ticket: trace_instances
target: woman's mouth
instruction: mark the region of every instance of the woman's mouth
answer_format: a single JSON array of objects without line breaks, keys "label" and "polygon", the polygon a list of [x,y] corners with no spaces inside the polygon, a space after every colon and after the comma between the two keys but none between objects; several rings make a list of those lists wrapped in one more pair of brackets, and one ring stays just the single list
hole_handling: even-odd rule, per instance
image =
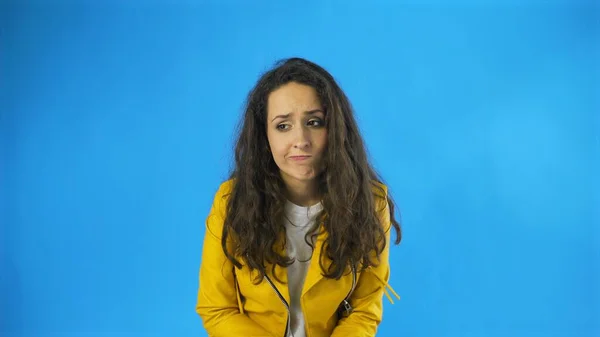
[{"label": "woman's mouth", "polygon": [[294,161],[302,161],[306,160],[311,157],[309,156],[303,155],[305,156],[290,156],[289,158]]}]

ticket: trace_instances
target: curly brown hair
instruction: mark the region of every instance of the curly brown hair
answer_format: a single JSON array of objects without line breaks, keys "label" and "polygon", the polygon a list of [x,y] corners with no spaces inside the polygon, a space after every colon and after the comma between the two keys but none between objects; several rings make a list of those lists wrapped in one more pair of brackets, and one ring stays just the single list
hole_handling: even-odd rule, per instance
[{"label": "curly brown hair", "polygon": [[371,258],[378,258],[387,243],[385,230],[377,217],[376,198],[384,198],[389,208],[391,224],[397,231],[395,243],[399,244],[402,236],[400,226],[394,215],[394,203],[392,198],[385,190],[381,179],[370,163],[350,102],[331,74],[319,65],[301,58],[289,58],[277,62],[274,67],[263,74],[248,95],[243,116],[238,127],[238,138],[234,148],[235,158],[230,177],[234,182],[228,201],[222,236],[222,247],[228,259],[238,268],[242,268],[239,258],[252,270],[258,271],[258,280],[265,276],[267,264],[285,267],[293,263],[293,259],[277,253],[274,247],[283,239],[285,244],[284,208],[285,204],[285,185],[270,151],[267,135],[267,104],[270,93],[287,83],[294,82],[310,86],[315,89],[325,111],[325,123],[328,132],[327,146],[324,157],[324,170],[317,177],[319,194],[323,208],[305,241],[314,248],[312,241],[317,234],[316,229],[322,224],[328,235],[320,253],[333,261],[327,270],[321,265],[324,277],[339,279],[350,265],[361,271],[379,263]]}]

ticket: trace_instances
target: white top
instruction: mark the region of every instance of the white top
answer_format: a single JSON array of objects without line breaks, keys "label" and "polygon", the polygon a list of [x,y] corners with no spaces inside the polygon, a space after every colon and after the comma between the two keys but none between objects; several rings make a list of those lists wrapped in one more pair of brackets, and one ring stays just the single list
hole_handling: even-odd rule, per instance
[{"label": "white top", "polygon": [[322,209],[321,203],[308,207],[302,207],[287,201],[285,208],[285,212],[287,219],[284,220],[286,229],[287,243],[287,253],[290,257],[295,259],[294,263],[288,267],[288,283],[290,299],[290,313],[291,325],[288,333],[288,337],[306,337],[305,324],[300,302],[301,295],[303,286],[310,262],[312,251],[311,247],[305,242],[305,236],[313,225],[317,215]]}]

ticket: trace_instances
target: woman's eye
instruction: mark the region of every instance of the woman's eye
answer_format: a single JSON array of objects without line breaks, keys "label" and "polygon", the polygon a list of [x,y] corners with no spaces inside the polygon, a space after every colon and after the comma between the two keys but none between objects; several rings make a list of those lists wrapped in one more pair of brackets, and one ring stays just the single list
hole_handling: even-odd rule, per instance
[{"label": "woman's eye", "polygon": [[289,125],[285,124],[280,124],[275,127],[279,130],[286,130]]},{"label": "woman's eye", "polygon": [[323,126],[323,121],[319,119],[314,119],[312,120],[311,120],[307,123],[311,126],[315,126],[318,127]]}]

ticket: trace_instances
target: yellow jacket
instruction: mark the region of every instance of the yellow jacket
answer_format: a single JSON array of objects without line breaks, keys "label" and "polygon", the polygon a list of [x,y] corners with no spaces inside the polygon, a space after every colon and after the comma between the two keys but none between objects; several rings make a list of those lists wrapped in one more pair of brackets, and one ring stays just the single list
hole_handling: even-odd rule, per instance
[{"label": "yellow jacket", "polygon": [[[237,269],[226,257],[221,248],[221,237],[228,195],[232,187],[232,181],[230,180],[221,185],[215,196],[211,210],[206,222],[207,226],[204,239],[199,277],[199,286],[196,309],[209,335],[213,337],[268,336],[284,337],[289,325],[289,292],[287,286],[287,273],[285,268],[277,266],[275,272],[282,284],[271,273],[271,267],[267,266],[267,276],[257,285],[253,284],[255,272],[251,275],[248,268]],[[354,310],[351,314],[338,320],[337,309],[350,292],[353,284],[353,273],[346,273],[340,280],[328,279],[322,276],[317,258],[322,258],[326,268],[331,261],[318,253],[328,233],[321,234],[317,239],[314,251],[313,260],[310,264],[302,291],[301,305],[305,320],[307,337],[329,337],[374,336],[382,317],[383,297],[390,274],[389,262],[390,226],[389,210],[384,199],[379,198],[378,210],[386,207],[379,217],[386,228],[387,238],[386,248],[382,254],[379,266],[357,273],[356,285],[349,300]]]}]

